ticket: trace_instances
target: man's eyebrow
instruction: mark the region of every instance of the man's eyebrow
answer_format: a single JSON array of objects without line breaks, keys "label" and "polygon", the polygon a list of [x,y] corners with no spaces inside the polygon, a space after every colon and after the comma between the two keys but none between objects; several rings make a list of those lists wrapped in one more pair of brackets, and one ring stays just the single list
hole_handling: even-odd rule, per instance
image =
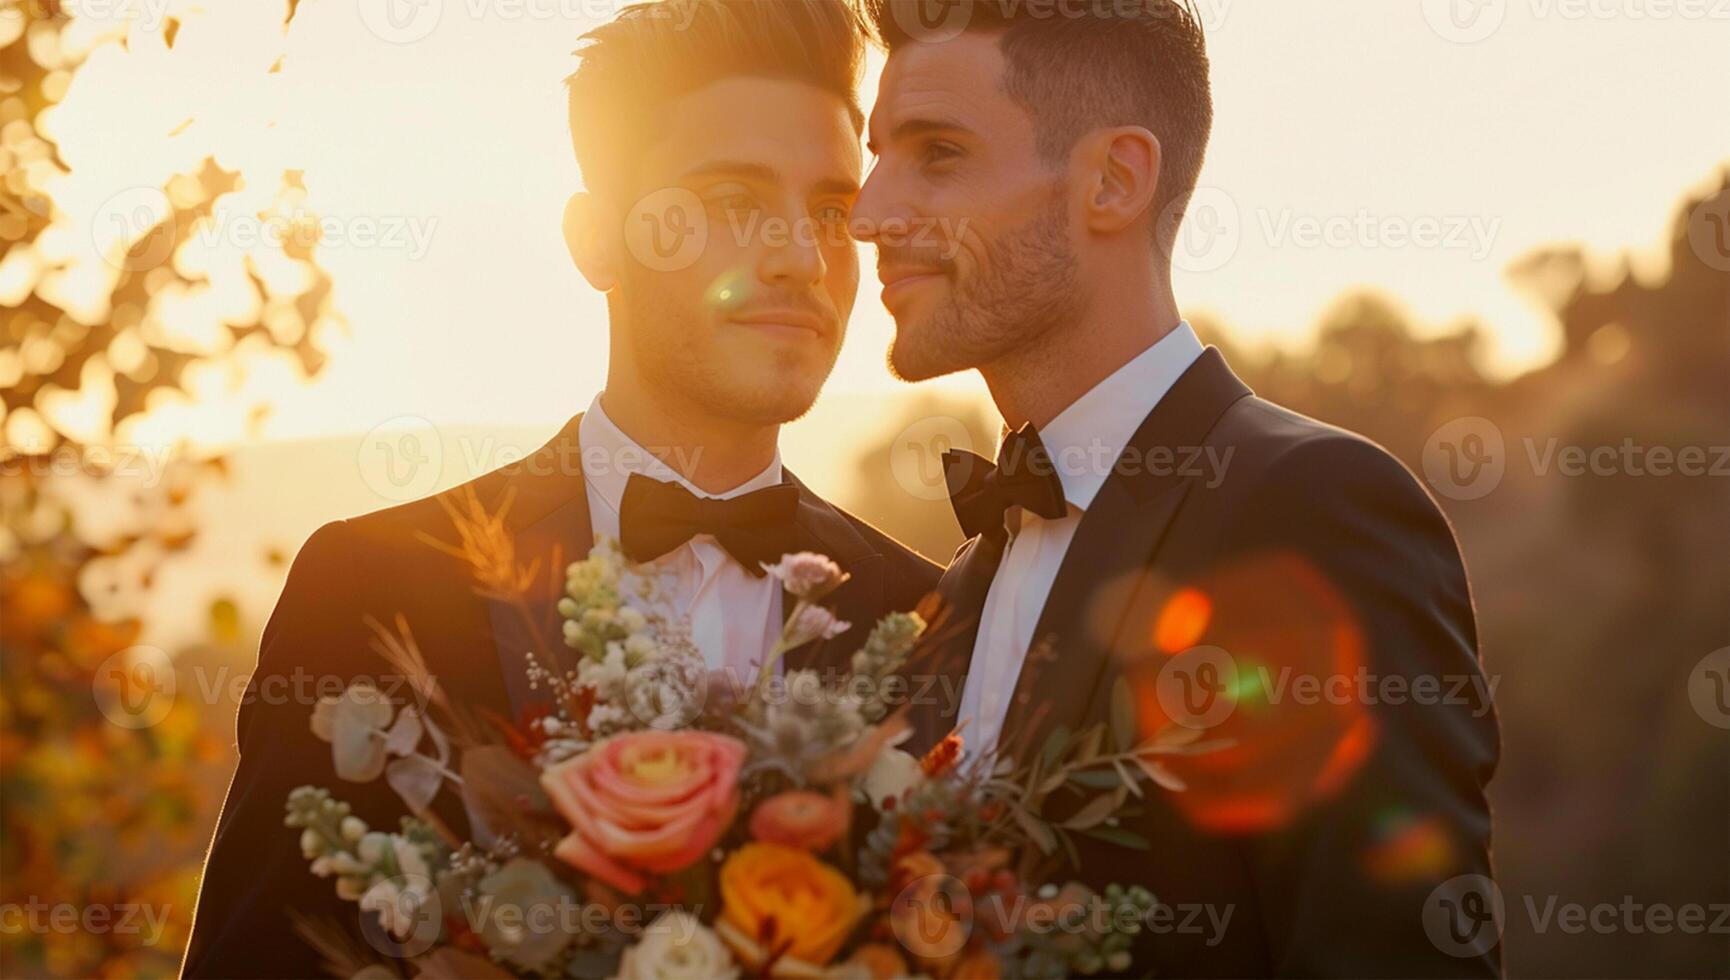
[{"label": "man's eyebrow", "polygon": [[772,167],[764,164],[745,161],[718,160],[700,164],[686,171],[684,175],[685,179],[715,177],[731,177],[747,179],[770,183],[781,183],[782,175]]},{"label": "man's eyebrow", "polygon": [[[684,179],[723,178],[735,178],[779,185],[785,180],[779,171],[768,165],[746,161],[718,160],[700,164],[685,172]],[[839,176],[832,176],[816,181],[812,191],[821,194],[853,195],[861,188],[857,180]]]},{"label": "man's eyebrow", "polygon": [[[975,131],[961,123],[950,119],[923,117],[913,117],[899,122],[891,128],[888,137],[892,142],[915,136],[944,132],[972,135]],[[874,140],[868,140],[867,149],[875,155],[880,151]]]},{"label": "man's eyebrow", "polygon": [[831,177],[817,181],[812,189],[817,194],[832,194],[846,196],[857,194],[860,189],[859,181],[849,178]]}]

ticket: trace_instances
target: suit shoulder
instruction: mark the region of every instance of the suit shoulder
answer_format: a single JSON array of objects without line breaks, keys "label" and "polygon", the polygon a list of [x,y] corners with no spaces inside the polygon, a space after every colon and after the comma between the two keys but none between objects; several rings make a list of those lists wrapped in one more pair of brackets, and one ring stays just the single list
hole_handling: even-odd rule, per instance
[{"label": "suit shoulder", "polygon": [[1256,482],[1292,489],[1307,488],[1320,491],[1369,486],[1381,491],[1410,490],[1428,496],[1406,465],[1385,448],[1361,434],[1307,416],[1258,397],[1248,397],[1235,405],[1210,439],[1235,449],[1261,478]]},{"label": "suit shoulder", "polygon": [[448,508],[461,506],[471,495],[489,509],[494,508],[511,472],[511,465],[506,465],[459,484],[423,497],[353,516],[336,523],[344,524],[344,537],[355,544],[374,549],[396,545],[410,545],[425,549],[424,534],[444,540],[455,539]]}]

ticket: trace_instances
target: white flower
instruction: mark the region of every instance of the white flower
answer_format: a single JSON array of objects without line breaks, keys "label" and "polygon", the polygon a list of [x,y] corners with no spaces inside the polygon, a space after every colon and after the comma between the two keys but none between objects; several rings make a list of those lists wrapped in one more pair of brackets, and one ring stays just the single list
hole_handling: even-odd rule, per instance
[{"label": "white flower", "polygon": [[391,936],[399,940],[406,939],[422,922],[438,923],[439,914],[431,880],[424,875],[405,874],[379,881],[360,895],[359,904],[361,911],[375,911],[379,913],[381,923]]},{"label": "white flower", "polygon": [[369,680],[363,678],[352,683],[339,695],[322,697],[312,713],[311,728],[316,737],[332,744],[333,762],[337,775],[344,779],[357,782],[371,781],[381,774],[387,760],[385,732],[395,713],[393,705]]},{"label": "white flower", "polygon": [[627,637],[623,649],[626,663],[639,664],[654,658],[658,655],[659,651],[652,637],[640,632]]},{"label": "white flower", "polygon": [[919,784],[923,778],[919,760],[910,754],[898,748],[888,748],[879,754],[864,777],[863,787],[873,806],[881,812],[885,800],[900,797],[903,793]]},{"label": "white flower", "polygon": [[822,599],[847,580],[849,576],[833,561],[827,557],[813,552],[786,554],[775,565],[761,564],[764,571],[781,582],[788,593],[799,599],[812,602]]},{"label": "white flower", "polygon": [[385,853],[386,846],[390,843],[388,834],[381,832],[371,832],[364,834],[359,842],[356,852],[360,860],[368,864],[375,864],[382,860]]},{"label": "white flower", "polygon": [[610,733],[617,729],[628,727],[631,717],[624,708],[610,704],[596,704],[591,710],[586,722],[589,729],[598,734]]},{"label": "white flower", "polygon": [[729,980],[738,976],[738,968],[720,939],[693,916],[683,911],[670,911],[663,914],[644,930],[639,941],[623,953],[616,980]]},{"label": "white flower", "polygon": [[803,605],[788,621],[783,632],[785,648],[790,649],[818,639],[830,639],[851,628],[849,623],[838,620],[829,609],[815,605]]}]

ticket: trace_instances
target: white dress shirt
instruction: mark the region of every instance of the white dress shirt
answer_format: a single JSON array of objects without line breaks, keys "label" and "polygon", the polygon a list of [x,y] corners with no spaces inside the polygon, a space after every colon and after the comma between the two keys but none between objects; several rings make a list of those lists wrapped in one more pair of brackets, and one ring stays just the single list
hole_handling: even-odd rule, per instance
[{"label": "white dress shirt", "polygon": [[996,744],[1044,605],[1078,526],[1134,433],[1175,382],[1203,354],[1203,348],[1187,320],[1072,403],[1038,433],[1060,477],[1068,507],[1066,516],[1051,521],[1014,507],[1006,517],[1011,537],[984,603],[958,720],[971,719],[964,737],[968,746],[982,751]]},{"label": "white dress shirt", "polygon": [[[756,677],[753,664],[761,661],[782,632],[782,590],[776,578],[749,574],[711,535],[699,535],[646,566],[666,585],[666,597],[676,613],[689,619],[692,638],[711,670],[728,669],[733,685],[747,685]],[[764,471],[739,486],[717,495],[697,488],[617,427],[605,413],[598,394],[578,425],[592,532],[619,541],[621,503],[628,478],[634,473],[665,482],[676,483],[697,496],[727,499],[783,482],[779,454]]]}]

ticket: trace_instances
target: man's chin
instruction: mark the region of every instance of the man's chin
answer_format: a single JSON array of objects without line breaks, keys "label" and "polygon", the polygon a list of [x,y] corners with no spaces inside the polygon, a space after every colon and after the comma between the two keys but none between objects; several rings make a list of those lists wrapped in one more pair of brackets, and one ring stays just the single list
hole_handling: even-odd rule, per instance
[{"label": "man's chin", "polygon": [[957,362],[951,355],[947,357],[929,345],[907,342],[899,329],[897,336],[892,342],[888,354],[888,366],[892,375],[903,382],[914,383],[967,370],[969,365]]},{"label": "man's chin", "polygon": [[717,415],[755,424],[784,424],[794,421],[808,413],[821,391],[822,377],[812,381],[798,375],[790,381],[788,373],[775,376],[753,377],[738,375],[737,383],[726,385],[712,411]]}]

